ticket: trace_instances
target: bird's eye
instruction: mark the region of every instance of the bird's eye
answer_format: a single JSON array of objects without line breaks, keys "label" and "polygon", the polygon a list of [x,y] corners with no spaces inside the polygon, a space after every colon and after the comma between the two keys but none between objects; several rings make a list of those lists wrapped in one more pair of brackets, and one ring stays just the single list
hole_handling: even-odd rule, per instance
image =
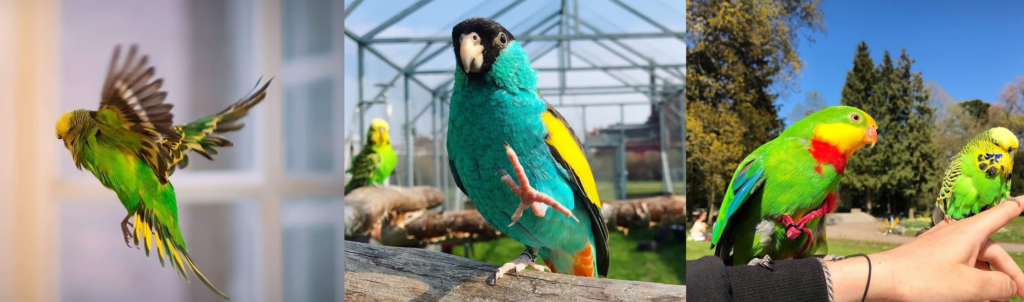
[{"label": "bird's eye", "polygon": [[860,123],[862,118],[861,117],[858,113],[852,113],[850,116],[851,121],[852,121],[856,123]]},{"label": "bird's eye", "polygon": [[1008,153],[1013,153],[1015,149],[1013,147],[1009,147],[1011,148],[1008,148]]},{"label": "bird's eye", "polygon": [[505,34],[503,33],[501,33],[499,39],[501,44],[507,44],[507,38]]}]

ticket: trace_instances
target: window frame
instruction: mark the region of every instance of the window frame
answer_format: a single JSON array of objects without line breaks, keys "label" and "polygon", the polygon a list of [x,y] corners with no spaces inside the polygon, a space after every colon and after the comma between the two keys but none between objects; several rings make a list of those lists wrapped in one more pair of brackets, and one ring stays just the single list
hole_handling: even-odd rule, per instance
[{"label": "window frame", "polygon": [[[18,144],[0,143],[0,257],[17,261],[0,261],[0,301],[56,301],[60,299],[60,205],[71,199],[86,203],[107,204],[114,195],[91,177],[61,177],[58,162],[69,159],[62,149],[54,147],[52,122],[59,114],[60,90],[52,87],[60,87],[61,0],[0,0],[0,67],[0,115],[0,129],[8,130],[1,136]],[[254,127],[253,167],[244,171],[179,172],[173,180],[180,205],[201,204],[217,200],[258,203],[260,229],[258,259],[255,276],[258,301],[283,301],[283,235],[282,207],[286,200],[332,200],[337,214],[337,251],[344,251],[341,212],[345,161],[335,165],[334,174],[292,174],[285,170],[283,95],[286,81],[277,80],[268,91],[265,101],[251,113],[249,127]],[[281,76],[283,69],[282,21],[283,0],[261,0],[247,4],[232,4],[251,15],[247,19],[252,35],[241,39],[253,49],[254,66],[248,67],[268,76]],[[332,60],[339,68],[333,82],[338,88],[335,95],[335,127],[343,129],[343,39],[342,18],[332,18],[334,47]],[[343,300],[344,253],[337,254],[336,297]],[[335,160],[344,160],[344,139],[338,134],[335,144]],[[343,5],[332,5],[332,16],[343,16]]]}]

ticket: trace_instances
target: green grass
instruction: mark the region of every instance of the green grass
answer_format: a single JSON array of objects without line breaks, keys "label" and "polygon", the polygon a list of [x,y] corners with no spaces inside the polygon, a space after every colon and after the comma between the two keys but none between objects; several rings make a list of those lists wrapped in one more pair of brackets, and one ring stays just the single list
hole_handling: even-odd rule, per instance
[{"label": "green grass", "polygon": [[[649,194],[659,194],[663,192],[662,187],[663,185],[661,180],[646,180],[642,181],[628,181],[626,190],[628,195]],[[616,199],[614,193],[615,191],[614,182],[608,181],[597,181],[596,184],[599,196],[604,200],[611,200]],[[682,192],[683,188],[683,182],[674,179],[672,183],[674,192]]]},{"label": "green grass", "polygon": [[[895,248],[899,244],[868,241],[841,239],[837,238],[828,240],[829,254],[842,255],[847,255],[859,253],[869,254],[876,253]],[[686,241],[686,260],[693,260],[706,256],[713,255],[713,250],[710,249],[710,242],[704,242]],[[1009,253],[1016,263],[1024,269],[1024,253]],[[1024,301],[1019,297],[1013,297],[1010,301]],[[1021,218],[1018,218],[1013,221],[1018,223]],[[682,283],[685,284],[685,276]]]},{"label": "green grass", "polygon": [[[991,239],[998,242],[1005,242],[1024,243],[1024,217],[1017,217],[991,236]],[[920,230],[930,225],[930,219],[925,219],[919,218],[917,219],[903,222],[903,224],[907,229],[906,236],[913,236]]]},{"label": "green grass", "polygon": [[[684,243],[674,238],[670,239],[667,244],[658,246],[657,252],[645,252],[637,250],[637,244],[641,241],[654,239],[654,231],[646,230],[633,230],[627,235],[619,231],[609,230],[609,248],[610,258],[608,278],[615,279],[651,282],[670,284],[682,284],[685,277],[683,253],[684,253]],[[508,237],[504,237],[494,241],[475,243],[471,250],[470,259],[501,265],[517,257],[524,250],[524,245]],[[464,252],[462,246],[453,248],[452,254],[462,256]],[[538,263],[543,264],[542,260],[538,259]]]}]

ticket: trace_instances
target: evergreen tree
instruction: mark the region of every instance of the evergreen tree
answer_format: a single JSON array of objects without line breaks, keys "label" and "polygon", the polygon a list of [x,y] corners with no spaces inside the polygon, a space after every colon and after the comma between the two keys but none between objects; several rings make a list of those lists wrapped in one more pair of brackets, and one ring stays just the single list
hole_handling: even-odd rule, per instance
[{"label": "evergreen tree", "polygon": [[[880,111],[884,109],[884,100],[877,98],[875,90],[879,80],[876,72],[875,65],[870,55],[870,50],[867,44],[862,41],[857,46],[854,58],[853,67],[847,74],[845,82],[841,92],[840,104],[860,108],[877,119]],[[848,162],[841,184],[844,195],[852,197],[844,199],[852,201],[850,207],[865,207],[869,212],[873,205],[872,200],[872,193],[878,190],[881,181],[875,177],[877,169],[881,169],[881,155],[878,151],[876,148],[862,148]],[[883,129],[879,129],[879,142],[886,138],[880,134]]]},{"label": "evergreen tree", "polygon": [[897,129],[903,131],[901,141],[895,145],[899,147],[893,155],[894,164],[901,163],[900,169],[892,171],[895,181],[892,193],[892,200],[900,202],[889,205],[896,211],[908,211],[920,206],[925,207],[934,202],[935,196],[932,192],[940,186],[943,171],[937,171],[939,159],[936,153],[936,147],[932,144],[933,130],[931,123],[935,109],[929,105],[929,92],[925,87],[920,72],[912,72],[911,67],[914,61],[903,47],[896,70],[897,85],[896,96],[904,107],[896,112]]}]

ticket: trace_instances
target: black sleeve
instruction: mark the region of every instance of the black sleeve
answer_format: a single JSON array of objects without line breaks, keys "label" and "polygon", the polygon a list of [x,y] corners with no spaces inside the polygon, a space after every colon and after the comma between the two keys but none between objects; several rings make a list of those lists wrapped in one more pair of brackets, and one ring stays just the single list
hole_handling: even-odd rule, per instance
[{"label": "black sleeve", "polygon": [[696,302],[711,301],[828,301],[827,291],[823,269],[817,259],[810,258],[774,261],[770,269],[759,266],[724,266],[720,258],[713,256],[706,256],[697,260],[686,261],[686,297],[688,301]]}]

